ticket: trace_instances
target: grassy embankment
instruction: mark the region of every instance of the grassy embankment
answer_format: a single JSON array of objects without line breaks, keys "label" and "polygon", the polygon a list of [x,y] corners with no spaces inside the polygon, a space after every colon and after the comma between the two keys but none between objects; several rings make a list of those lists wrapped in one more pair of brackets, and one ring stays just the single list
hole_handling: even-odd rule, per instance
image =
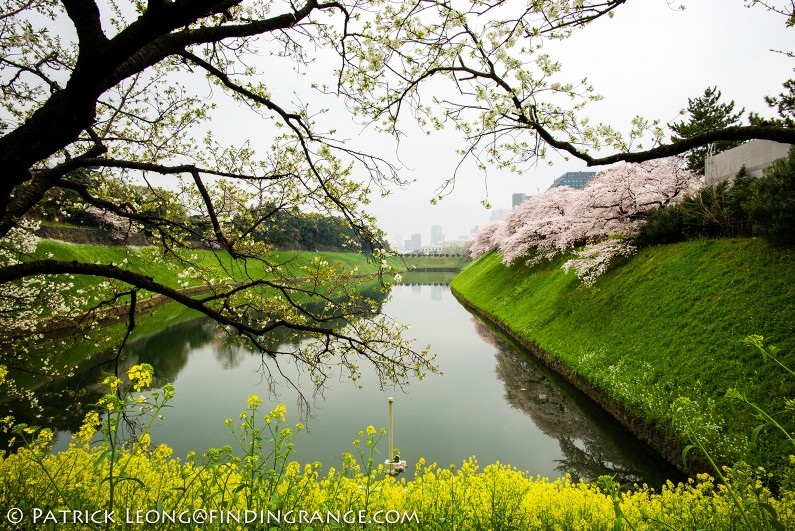
[{"label": "grassy embankment", "polygon": [[433,271],[450,271],[459,270],[465,267],[468,263],[467,259],[462,256],[421,256],[403,255],[395,258],[400,262],[408,269],[412,269],[418,271],[428,270]]},{"label": "grassy embankment", "polygon": [[[160,258],[155,248],[115,247],[75,244],[52,240],[41,240],[33,258],[45,258],[50,254],[57,260],[107,264],[112,263],[119,265],[126,259],[126,267],[150,277],[167,286],[175,288],[180,287],[180,281],[185,280],[191,285],[201,284],[198,279],[188,277],[183,279],[178,276],[182,271],[182,266],[170,264]],[[271,263],[278,264],[282,275],[299,277],[307,275],[303,268],[308,266],[314,257],[319,256],[343,269],[350,270],[357,268],[362,274],[373,273],[377,270],[376,264],[372,263],[372,258],[362,254],[337,252],[316,252],[276,251],[269,258]],[[217,271],[219,275],[227,274],[234,280],[244,280],[247,275],[252,278],[274,278],[274,273],[265,269],[264,264],[256,261],[241,262],[232,260],[228,253],[205,250],[195,250],[184,253],[199,267]],[[389,263],[399,270],[403,269],[402,263],[390,258]],[[87,282],[89,286],[92,281],[85,277],[77,282]]]},{"label": "grassy embankment", "polygon": [[[121,265],[149,277],[168,287],[178,289],[202,285],[203,281],[193,275],[179,276],[185,270],[181,265],[167,262],[162,259],[155,248],[115,247],[69,243],[53,240],[41,240],[32,259],[54,258],[58,260]],[[372,258],[362,254],[335,252],[315,252],[278,251],[268,258],[271,264],[278,264],[280,276],[301,278],[309,275],[305,269],[315,257],[320,256],[335,267],[347,271],[355,270],[362,275],[375,274],[378,265],[372,262]],[[56,335],[55,340],[41,345],[42,353],[49,349],[58,355],[56,365],[66,367],[81,363],[106,349],[103,345],[110,344],[126,328],[126,321],[107,322],[101,329],[90,332],[90,342],[81,336],[75,336],[69,340],[62,340]],[[277,274],[273,271],[268,271],[263,263],[255,261],[245,263],[233,261],[228,253],[203,250],[194,250],[186,253],[199,269],[210,271],[217,277],[228,277],[234,282],[255,278],[273,279]],[[161,304],[165,299],[154,305],[146,305],[146,299],[156,295],[143,290],[139,295],[139,308],[142,314],[138,319],[134,337],[144,336],[167,326],[198,317],[199,313],[175,303]],[[89,303],[96,304],[99,299],[91,289],[103,280],[95,277],[77,275],[68,281],[74,284],[74,290],[83,290],[89,294]],[[34,387],[40,383],[34,376],[17,375],[18,383]],[[398,270],[403,270],[406,266],[391,258],[388,262]],[[363,278],[363,287],[376,289]],[[124,304],[128,300],[122,297],[117,303]]]},{"label": "grassy embankment", "polygon": [[762,432],[758,446],[752,447],[746,434],[760,422],[753,418],[749,406],[725,399],[726,390],[736,387],[752,401],[776,416],[788,429],[793,429],[792,414],[781,415],[784,398],[795,396],[795,381],[772,362],[764,363],[761,354],[740,341],[750,334],[761,334],[780,349],[779,359],[792,368],[795,362],[795,249],[776,249],[757,239],[695,241],[644,249],[634,257],[612,267],[592,288],[584,288],[573,273],[567,274],[561,269],[562,259],[529,268],[520,262],[506,268],[495,254],[486,255],[463,271],[453,282],[453,289],[471,304],[513,332],[522,342],[533,344],[608,395],[616,403],[670,438],[682,440],[682,426],[672,421],[672,402],[683,395],[697,404],[683,415],[700,426],[701,436],[723,464],[743,460],[776,468],[783,467],[782,455],[793,452],[772,429]]}]

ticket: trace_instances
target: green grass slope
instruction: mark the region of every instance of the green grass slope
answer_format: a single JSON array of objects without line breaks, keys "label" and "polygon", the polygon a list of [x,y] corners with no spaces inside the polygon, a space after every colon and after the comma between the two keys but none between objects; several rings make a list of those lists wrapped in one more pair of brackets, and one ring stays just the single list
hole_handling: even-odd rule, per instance
[{"label": "green grass slope", "polygon": [[781,454],[795,451],[768,429],[756,447],[750,444],[746,433],[761,422],[755,420],[748,406],[724,398],[727,389],[736,388],[792,429],[792,413],[781,414],[784,397],[795,397],[795,381],[772,362],[764,363],[761,354],[740,341],[749,334],[760,334],[780,349],[779,360],[795,368],[795,250],[774,248],[759,239],[701,240],[643,249],[637,255],[614,266],[590,288],[584,287],[573,273],[566,274],[561,268],[564,258],[530,267],[518,262],[507,268],[494,253],[483,257],[464,270],[453,282],[452,288],[468,302],[514,332],[522,341],[533,343],[605,393],[624,408],[670,436],[682,437],[681,425],[672,421],[672,401],[683,395],[696,404],[683,414],[699,426],[700,435],[721,461],[728,464],[741,459],[777,468],[782,466]]},{"label": "green grass slope", "polygon": [[[107,264],[114,263],[151,277],[162,284],[175,288],[180,287],[180,281],[187,280],[191,286],[200,283],[197,279],[183,279],[178,276],[182,270],[181,265],[165,262],[154,247],[114,247],[67,243],[55,240],[41,240],[33,257],[35,259],[52,258],[57,260]],[[321,256],[331,264],[336,264],[341,270],[351,270],[356,267],[361,274],[375,273],[377,269],[372,257],[363,254],[336,252],[317,252],[277,251],[268,256],[270,263],[277,265],[284,275],[299,277],[307,275],[303,268],[309,265],[314,257]],[[274,278],[274,273],[265,270],[262,263],[235,261],[225,251],[195,250],[185,252],[185,257],[200,267],[217,271],[218,275],[228,275],[235,280],[243,281],[247,278]],[[97,280],[86,277],[77,278],[76,284],[84,284],[88,287]],[[401,271],[405,267],[396,259],[390,258],[388,263]]]}]

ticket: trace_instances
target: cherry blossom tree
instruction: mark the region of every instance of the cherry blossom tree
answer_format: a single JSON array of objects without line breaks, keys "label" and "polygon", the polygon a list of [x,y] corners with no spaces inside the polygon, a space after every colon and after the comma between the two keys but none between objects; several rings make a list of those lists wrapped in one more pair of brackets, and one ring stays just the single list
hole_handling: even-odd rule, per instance
[{"label": "cherry blossom tree", "polygon": [[566,271],[574,269],[585,285],[591,285],[615,256],[626,256],[635,251],[632,243],[651,211],[680,201],[700,188],[700,177],[685,168],[680,158],[673,157],[637,164],[622,163],[601,173],[581,192],[564,186],[552,188],[519,204],[498,226],[489,225],[477,234],[470,255],[475,258],[491,250],[499,251],[507,265],[521,258],[529,265],[560,255],[573,253],[574,257],[563,265]]},{"label": "cherry blossom tree", "polygon": [[494,239],[495,232],[503,225],[498,221],[494,221],[481,228],[475,235],[472,243],[466,251],[465,256],[470,259],[474,260],[486,253],[496,249],[497,245]]}]

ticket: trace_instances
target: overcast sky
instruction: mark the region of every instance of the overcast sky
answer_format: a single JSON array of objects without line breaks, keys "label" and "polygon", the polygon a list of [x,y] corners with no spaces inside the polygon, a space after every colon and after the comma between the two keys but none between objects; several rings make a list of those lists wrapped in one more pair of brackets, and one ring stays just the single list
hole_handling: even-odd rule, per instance
[{"label": "overcast sky", "polygon": [[[589,105],[591,120],[605,121],[626,132],[630,120],[637,115],[667,123],[681,119],[678,112],[687,106],[687,99],[701,95],[707,86],[716,86],[722,91],[724,101],[734,100],[738,108],[770,114],[763,100],[763,96],[781,93],[781,83],[794,76],[795,60],[769,50],[792,50],[795,46],[795,28],[785,29],[783,18],[760,7],[746,8],[741,0],[688,0],[684,11],[672,9],[666,0],[643,0],[629,3],[617,9],[613,18],[600,19],[562,43],[547,47],[547,52],[563,64],[562,76],[575,82],[585,76],[605,100]],[[418,181],[406,190],[397,191],[385,201],[375,197],[372,207],[381,227],[393,238],[399,233],[403,241],[415,233],[421,233],[423,244],[430,243],[430,225],[442,225],[446,238],[452,240],[467,232],[470,226],[487,224],[490,213],[479,202],[487,197],[494,208],[509,208],[512,192],[532,194],[545,190],[556,177],[568,171],[587,170],[583,162],[558,159],[551,168],[544,163],[520,176],[490,169],[487,177],[472,168],[459,172],[455,190],[435,207],[428,204],[436,189],[453,171],[458,161],[454,151],[460,141],[454,130],[428,135],[417,134],[402,143],[399,153],[401,160],[407,167],[401,175]]]},{"label": "overcast sky", "polygon": [[[700,96],[709,85],[721,89],[724,101],[733,100],[739,108],[772,115],[762,98],[782,92],[781,83],[794,76],[795,60],[770,50],[795,50],[795,28],[786,28],[784,18],[761,7],[747,8],[743,0],[684,0],[686,8],[683,12],[670,5],[675,0],[635,0],[616,9],[614,18],[603,17],[566,40],[548,45],[544,50],[563,65],[558,79],[576,82],[585,77],[605,99],[589,105],[587,112],[593,122],[606,122],[626,132],[632,118],[639,115],[666,123],[679,120],[689,98]],[[484,226],[491,214],[480,202],[487,199],[494,208],[510,208],[512,192],[533,194],[546,190],[556,177],[568,171],[586,170],[585,163],[554,158],[552,167],[543,162],[521,176],[489,168],[487,176],[470,165],[459,170],[454,190],[434,207],[429,203],[437,188],[452,176],[459,159],[454,150],[463,146],[460,136],[451,129],[426,135],[412,127],[408,119],[401,125],[408,135],[397,150],[390,138],[353,124],[338,99],[321,96],[309,88],[315,80],[315,67],[324,70],[338,66],[322,58],[295,80],[296,73],[273,58],[263,57],[265,80],[275,100],[290,111],[296,101],[310,102],[310,109],[329,108],[329,112],[319,117],[320,129],[338,129],[337,137],[350,139],[351,146],[380,154],[401,165],[401,177],[417,181],[405,190],[395,190],[386,200],[374,195],[370,209],[391,239],[407,240],[415,233],[421,233],[423,243],[430,243],[430,226],[441,225],[447,240],[455,240],[475,225]],[[250,141],[255,148],[268,148],[273,132],[272,122],[255,121],[239,105],[224,103],[214,115],[211,127],[232,145]],[[74,31],[67,19],[55,22],[63,36],[73,38]],[[191,81],[200,93],[209,98],[217,89],[205,89]]]}]

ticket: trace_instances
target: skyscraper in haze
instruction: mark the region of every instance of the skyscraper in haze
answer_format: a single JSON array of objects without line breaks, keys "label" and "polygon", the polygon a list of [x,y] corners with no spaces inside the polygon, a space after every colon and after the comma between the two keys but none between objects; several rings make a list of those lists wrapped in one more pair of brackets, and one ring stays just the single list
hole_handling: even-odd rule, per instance
[{"label": "skyscraper in haze", "polygon": [[444,241],[444,236],[442,230],[443,230],[441,225],[432,225],[431,228],[431,244],[440,243]]}]

